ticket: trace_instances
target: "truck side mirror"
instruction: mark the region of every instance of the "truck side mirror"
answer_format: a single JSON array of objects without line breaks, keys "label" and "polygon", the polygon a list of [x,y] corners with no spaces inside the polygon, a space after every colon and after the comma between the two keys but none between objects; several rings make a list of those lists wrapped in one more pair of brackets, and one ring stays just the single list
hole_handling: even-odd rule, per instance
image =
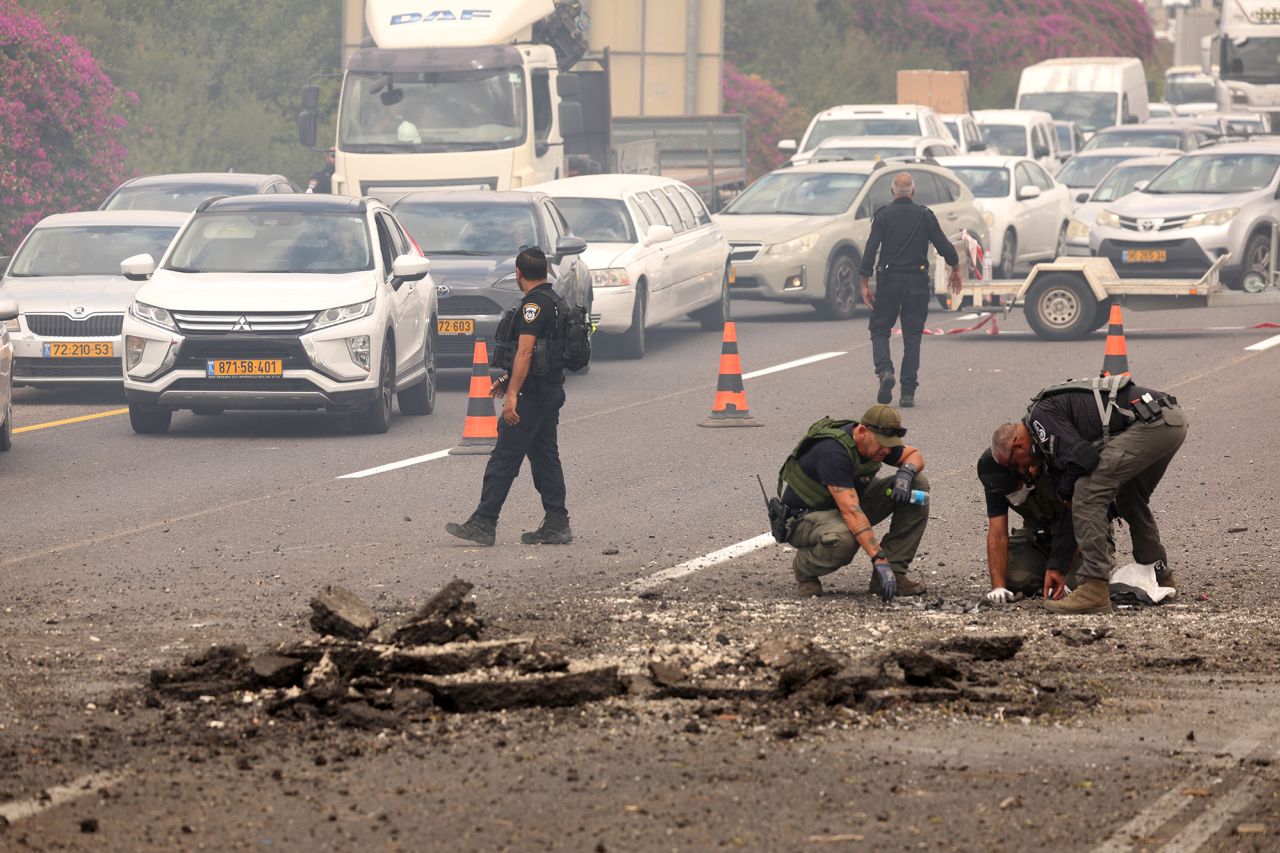
[{"label": "truck side mirror", "polygon": [[318,86],[314,85],[306,85],[301,88],[300,92],[302,109],[307,110],[315,110],[318,105],[320,94],[320,90]]},{"label": "truck side mirror", "polygon": [[561,99],[577,99],[580,93],[580,79],[577,74],[562,72],[557,75],[557,93]]},{"label": "truck side mirror", "polygon": [[561,101],[558,114],[561,138],[567,138],[579,135],[583,132],[583,112],[581,103],[569,101]]},{"label": "truck side mirror", "polygon": [[298,138],[300,145],[309,148],[313,148],[317,145],[318,122],[318,113],[312,109],[305,109],[298,114],[297,119]]}]

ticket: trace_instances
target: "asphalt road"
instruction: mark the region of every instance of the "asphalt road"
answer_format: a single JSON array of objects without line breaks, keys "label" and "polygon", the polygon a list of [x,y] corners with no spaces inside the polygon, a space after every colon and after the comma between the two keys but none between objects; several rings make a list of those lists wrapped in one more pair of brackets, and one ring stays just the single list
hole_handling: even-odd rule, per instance
[{"label": "asphalt road", "polygon": [[[795,601],[786,551],[760,540],[764,524],[756,473],[771,486],[783,457],[808,424],[822,415],[857,417],[874,399],[865,313],[848,323],[825,322],[808,308],[748,303],[735,306],[748,402],[762,429],[699,429],[713,399],[721,337],[687,322],[654,331],[644,361],[597,360],[588,375],[570,378],[560,434],[576,542],[560,548],[520,546],[519,533],[537,526],[542,512],[527,475],[516,483],[492,550],[468,547],[443,532],[445,521],[466,519],[477,498],[485,457],[434,456],[458,443],[466,405],[467,371],[446,372],[433,416],[397,418],[386,436],[353,435],[343,415],[232,413],[212,418],[178,414],[167,437],[133,435],[118,391],[77,389],[15,392],[15,448],[0,459],[0,564],[5,580],[0,667],[0,803],[22,803],[43,788],[107,771],[122,774],[112,793],[34,810],[0,831],[0,847],[372,849],[683,849],[726,846],[754,849],[1026,849],[1091,849],[1174,793],[1179,808],[1139,829],[1171,849],[1278,849],[1280,793],[1270,761],[1280,737],[1278,658],[1272,644],[1277,486],[1278,330],[1246,328],[1280,318],[1273,308],[1128,313],[1130,367],[1140,383],[1178,395],[1192,422],[1191,436],[1156,496],[1157,517],[1189,603],[1115,618],[1121,641],[1054,656],[1053,668],[1098,676],[1103,702],[1066,720],[1007,725],[1000,718],[944,713],[863,720],[776,739],[773,726],[730,726],[684,735],[687,706],[601,711],[588,724],[532,712],[474,721],[446,717],[423,739],[346,735],[329,743],[279,745],[252,765],[282,771],[270,785],[219,749],[199,760],[94,716],[104,696],[142,684],[147,669],[219,640],[262,644],[303,634],[309,597],[324,583],[343,584],[387,612],[411,609],[454,576],[473,581],[481,608],[502,631],[534,631],[621,653],[670,640],[698,641],[722,629],[746,642],[779,628],[854,646],[865,637],[969,629],[979,618],[883,607],[867,598],[861,561],[831,577],[832,597]],[[932,487],[931,520],[916,570],[944,600],[973,599],[986,589],[983,508],[972,468],[998,422],[1017,418],[1041,386],[1099,370],[1105,331],[1079,342],[1048,344],[1031,335],[1019,311],[972,332],[926,337],[917,409],[904,412],[910,442],[923,450]],[[1203,649],[1204,666],[1132,673],[1126,657],[1146,643]],[[984,611],[980,625],[1050,640],[1054,622],[1028,604],[1010,616]],[[661,624],[636,603],[640,588],[663,596],[687,627]],[[318,769],[311,759],[325,750],[347,750],[342,776]],[[934,311],[929,328],[953,332],[978,320]],[[90,812],[101,823],[89,836],[78,823]],[[1267,831],[1232,834],[1252,819]],[[101,750],[76,738],[92,728]]]}]

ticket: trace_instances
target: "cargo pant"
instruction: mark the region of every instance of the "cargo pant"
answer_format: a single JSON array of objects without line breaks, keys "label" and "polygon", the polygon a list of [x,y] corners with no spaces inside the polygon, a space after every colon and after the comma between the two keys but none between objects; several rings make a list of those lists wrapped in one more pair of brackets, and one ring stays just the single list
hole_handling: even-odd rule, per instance
[{"label": "cargo pant", "polygon": [[[1029,596],[1043,592],[1044,577],[1047,570],[1049,552],[1037,543],[1034,533],[1026,528],[1019,528],[1010,534],[1008,542],[1008,561],[1005,587],[1012,592],[1019,592]],[[1067,569],[1065,574],[1067,586],[1073,589],[1078,585],[1077,573],[1082,561],[1078,554]]]},{"label": "cargo pant", "polygon": [[929,275],[926,271],[910,272],[880,271],[877,275],[877,286],[874,296],[874,306],[869,323],[874,369],[878,376],[886,372],[894,372],[890,349],[890,337],[893,326],[900,318],[903,343],[903,353],[900,372],[898,378],[902,393],[913,394],[917,388],[921,341],[928,313],[929,302],[932,297]]},{"label": "cargo pant", "polygon": [[1089,475],[1078,480],[1074,489],[1072,507],[1074,528],[1083,563],[1079,572],[1082,578],[1108,580],[1115,567],[1114,545],[1107,513],[1109,504],[1115,502],[1120,515],[1129,525],[1135,561],[1148,564],[1165,560],[1167,555],[1149,504],[1151,496],[1186,437],[1188,422],[1178,405],[1162,409],[1162,416],[1151,423],[1137,422],[1112,437],[1101,452],[1099,464]]},{"label": "cargo pant", "polygon": [[[793,564],[797,577],[820,577],[852,562],[860,548],[838,509],[808,513],[795,523],[788,541],[797,551]],[[887,518],[891,519],[888,533],[880,541],[881,548],[887,555],[895,574],[906,574],[924,533],[928,519],[928,506],[896,503],[886,492],[892,485],[892,475],[873,481],[860,495],[860,504],[870,523],[874,526]],[[926,477],[921,473],[915,477],[913,489],[928,491],[929,485]]]}]

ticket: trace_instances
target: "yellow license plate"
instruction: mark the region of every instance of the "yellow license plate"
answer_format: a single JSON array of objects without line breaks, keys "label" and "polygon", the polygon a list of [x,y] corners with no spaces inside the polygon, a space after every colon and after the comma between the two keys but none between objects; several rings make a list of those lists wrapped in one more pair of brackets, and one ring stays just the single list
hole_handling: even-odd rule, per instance
[{"label": "yellow license plate", "polygon": [[207,377],[211,378],[234,377],[281,377],[283,372],[282,359],[217,359],[207,361]]},{"label": "yellow license plate", "polygon": [[1163,249],[1140,249],[1124,251],[1122,260],[1127,263],[1162,263],[1166,261],[1167,257],[1167,252]]},{"label": "yellow license plate", "polygon": [[437,329],[438,334],[445,335],[470,335],[474,333],[474,320],[470,319],[443,319],[438,320]]},{"label": "yellow license plate", "polygon": [[112,342],[50,342],[44,344],[44,357],[49,358],[114,358],[114,348]]}]

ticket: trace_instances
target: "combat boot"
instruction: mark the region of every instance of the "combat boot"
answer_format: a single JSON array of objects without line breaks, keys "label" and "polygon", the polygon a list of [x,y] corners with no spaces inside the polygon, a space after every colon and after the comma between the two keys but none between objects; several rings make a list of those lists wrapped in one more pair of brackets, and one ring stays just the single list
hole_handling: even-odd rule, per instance
[{"label": "combat boot", "polygon": [[915,404],[914,401],[914,392],[910,392],[903,390],[900,395],[899,404],[899,408],[913,408]]},{"label": "combat boot", "polygon": [[[896,596],[914,596],[923,594],[926,590],[925,584],[914,580],[906,573],[894,571],[896,586]],[[881,597],[881,587],[878,576],[873,570],[869,586],[870,595]]]},{"label": "combat boot", "polygon": [[818,578],[803,574],[797,569],[793,568],[793,572],[797,583],[797,594],[801,597],[806,597],[821,596],[823,592],[822,584]]},{"label": "combat boot", "polygon": [[1177,590],[1178,586],[1173,570],[1169,569],[1165,560],[1158,560],[1153,565],[1156,581],[1158,586],[1170,588]]},{"label": "combat boot", "polygon": [[1090,578],[1085,580],[1062,600],[1045,600],[1045,607],[1048,611],[1063,615],[1078,615],[1108,613],[1112,612],[1112,607],[1108,581],[1100,579]]},{"label": "combat boot", "polygon": [[891,370],[886,371],[878,374],[879,384],[876,400],[879,404],[888,404],[892,402],[892,393],[896,383],[895,373]]},{"label": "combat boot", "polygon": [[547,514],[540,527],[534,531],[521,533],[521,540],[522,544],[569,544],[573,539],[568,516],[555,516]]},{"label": "combat boot", "polygon": [[495,545],[496,525],[496,520],[473,514],[467,521],[462,524],[450,522],[446,524],[446,531],[459,538],[472,541],[485,546],[491,546]]}]

